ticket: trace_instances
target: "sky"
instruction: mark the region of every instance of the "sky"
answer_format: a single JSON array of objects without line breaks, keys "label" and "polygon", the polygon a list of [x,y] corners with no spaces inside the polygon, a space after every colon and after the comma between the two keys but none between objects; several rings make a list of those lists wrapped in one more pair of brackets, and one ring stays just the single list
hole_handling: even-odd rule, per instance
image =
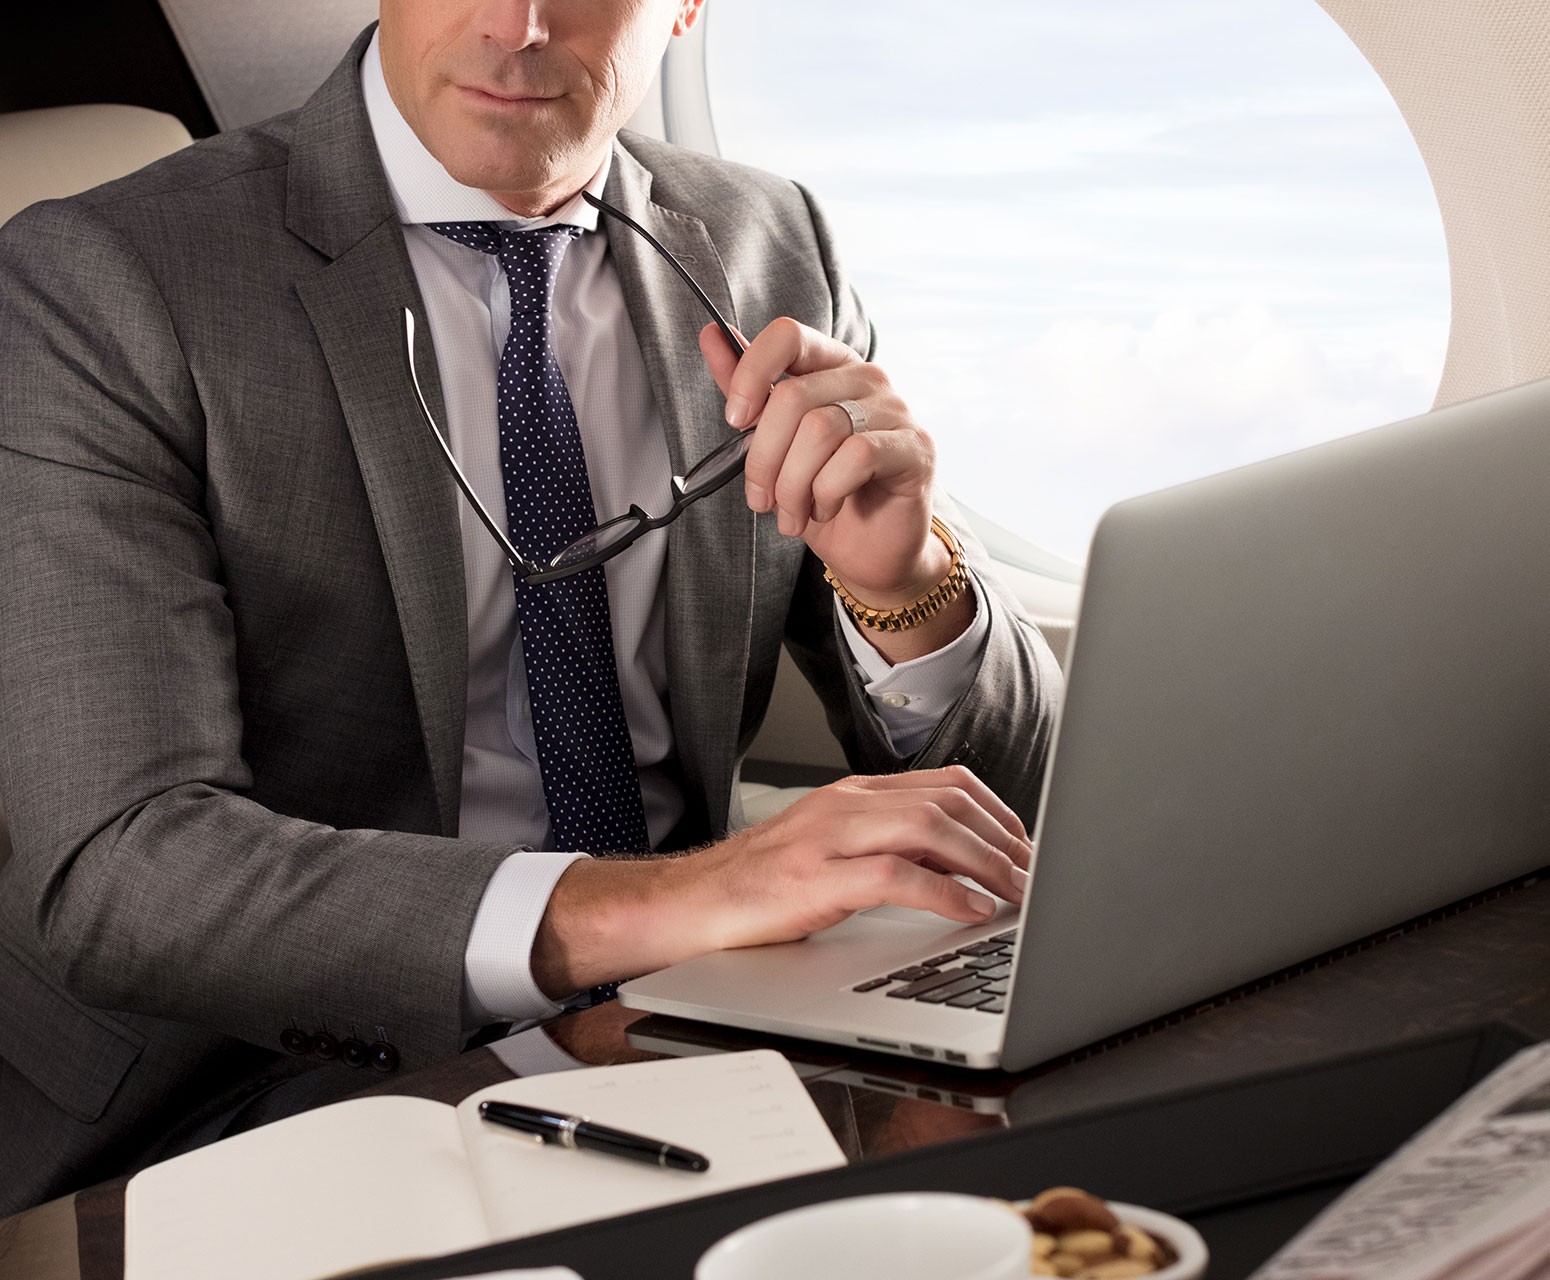
[{"label": "sky", "polygon": [[711,98],[720,153],[802,181],[817,195],[881,340],[877,358],[937,442],[943,482],[958,499],[1044,548],[1079,562],[1101,510],[1123,497],[1425,411],[1435,396],[1447,340],[1449,279],[1440,216],[1422,160],[1391,97],[1352,43],[1313,0],[984,0],[956,7],[915,0],[712,0],[705,14]]}]

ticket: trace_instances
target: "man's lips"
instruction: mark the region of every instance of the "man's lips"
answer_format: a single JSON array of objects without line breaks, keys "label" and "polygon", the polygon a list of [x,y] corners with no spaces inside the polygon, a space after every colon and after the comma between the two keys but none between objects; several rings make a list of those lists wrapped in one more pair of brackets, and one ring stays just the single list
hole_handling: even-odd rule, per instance
[{"label": "man's lips", "polygon": [[532,93],[523,93],[499,92],[474,86],[460,86],[464,93],[470,95],[474,98],[494,105],[513,106],[537,105],[555,100],[555,96]]}]

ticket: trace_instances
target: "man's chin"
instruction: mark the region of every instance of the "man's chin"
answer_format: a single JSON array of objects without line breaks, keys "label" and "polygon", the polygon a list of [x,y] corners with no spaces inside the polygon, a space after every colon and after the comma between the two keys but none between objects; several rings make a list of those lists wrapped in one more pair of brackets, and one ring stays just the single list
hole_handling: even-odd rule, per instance
[{"label": "man's chin", "polygon": [[556,138],[548,131],[522,131],[482,137],[477,147],[461,147],[436,154],[450,176],[463,185],[490,192],[529,192],[536,195],[553,193],[559,187],[567,187],[566,195],[583,185],[591,175],[583,149],[574,145],[573,140]]}]

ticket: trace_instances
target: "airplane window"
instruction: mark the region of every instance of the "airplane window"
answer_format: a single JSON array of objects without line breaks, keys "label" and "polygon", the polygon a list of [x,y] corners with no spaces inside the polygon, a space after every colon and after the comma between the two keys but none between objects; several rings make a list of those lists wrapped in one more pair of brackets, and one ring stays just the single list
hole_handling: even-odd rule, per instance
[{"label": "airplane window", "polygon": [[926,1],[716,0],[706,11],[706,68],[720,153],[802,180],[820,199],[880,336],[879,359],[938,442],[943,482],[964,503],[1043,547],[1080,562],[1100,511],[1119,498],[1427,410],[1441,376],[1450,306],[1441,217],[1418,150],[1388,92],[1348,38],[1313,0],[1114,0],[1078,7],[1047,0],[986,0],[961,10]]}]

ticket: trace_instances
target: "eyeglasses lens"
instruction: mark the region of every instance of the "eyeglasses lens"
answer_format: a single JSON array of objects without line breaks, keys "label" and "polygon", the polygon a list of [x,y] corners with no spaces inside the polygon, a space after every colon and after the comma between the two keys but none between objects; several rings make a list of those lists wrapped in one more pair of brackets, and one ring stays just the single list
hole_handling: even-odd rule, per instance
[{"label": "eyeglasses lens", "polygon": [[700,461],[685,477],[683,488],[685,496],[691,498],[719,487],[742,469],[749,449],[752,443],[752,431],[745,431],[728,441],[721,447]]},{"label": "eyeglasses lens", "polygon": [[561,569],[584,562],[590,558],[607,552],[616,544],[626,541],[639,523],[638,518],[632,513],[607,522],[561,550],[550,562],[550,568]]}]

